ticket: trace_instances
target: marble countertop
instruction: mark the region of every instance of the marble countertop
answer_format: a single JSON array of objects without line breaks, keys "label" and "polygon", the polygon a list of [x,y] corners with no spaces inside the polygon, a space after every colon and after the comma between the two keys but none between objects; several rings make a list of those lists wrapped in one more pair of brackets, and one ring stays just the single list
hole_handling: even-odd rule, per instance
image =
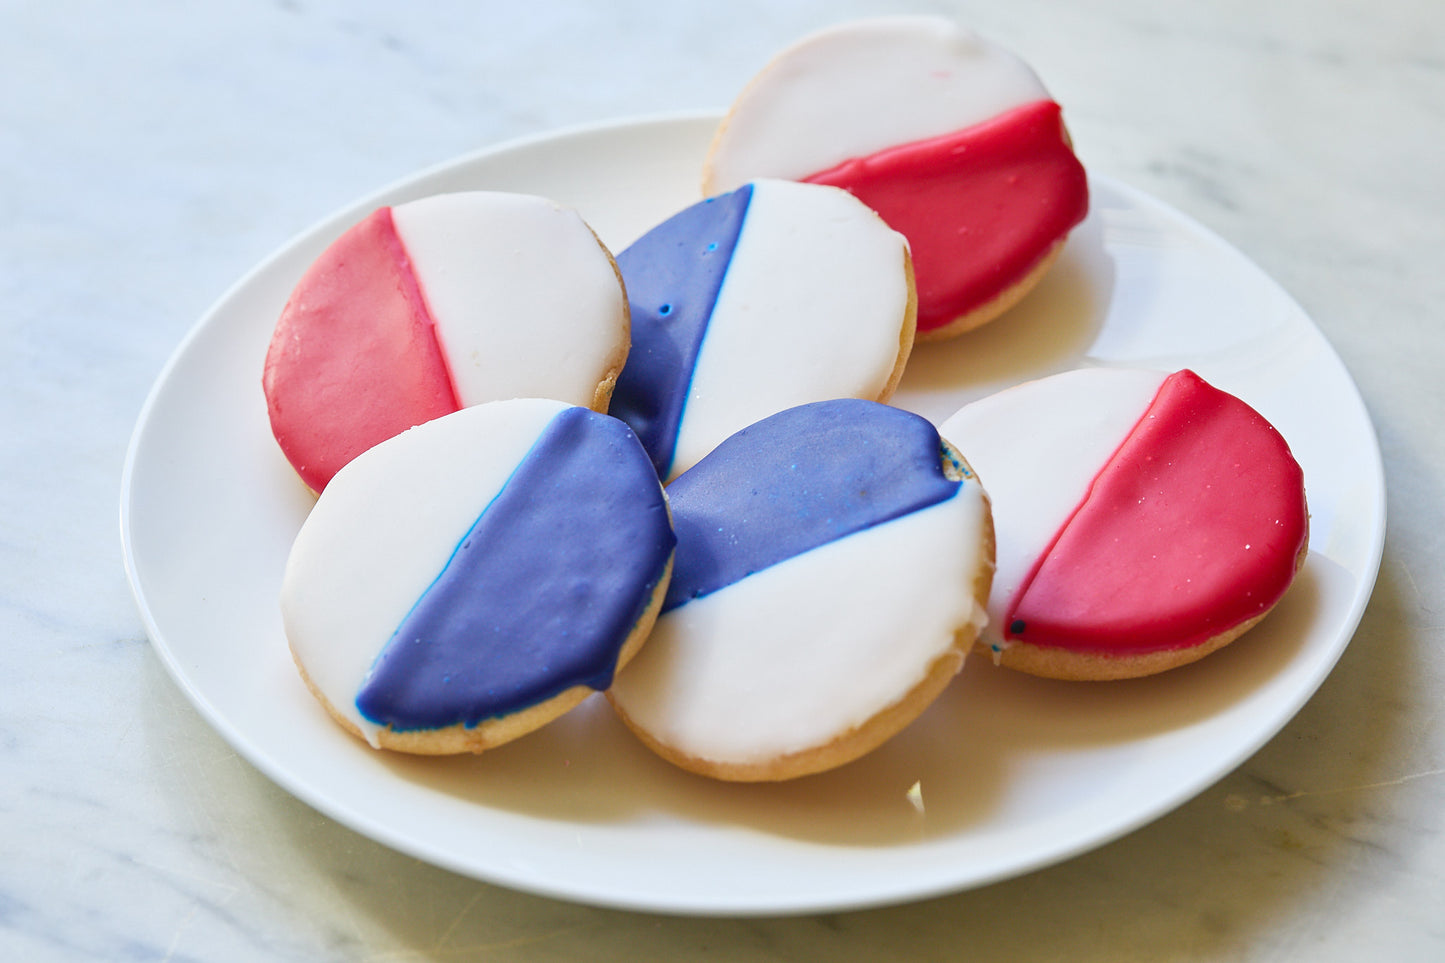
[{"label": "marble countertop", "polygon": [[[1437,329],[1445,291],[1445,24],[1431,0],[1150,3],[739,2],[725,5],[537,0],[526,5],[309,1],[109,4],[11,0],[0,7],[0,685],[0,958],[21,960],[389,960],[520,959],[974,960],[1437,960],[1445,956],[1445,641],[1444,434],[1439,429],[1445,341]],[[1376,423],[1389,485],[1389,528],[1377,588],[1352,643],[1313,700],[1255,756],[1181,807],[1118,841],[1026,876],[913,904],[822,916],[702,920],[572,905],[476,882],[397,853],[324,817],[268,780],[211,729],[174,684],[148,640],[126,583],[116,522],[121,463],[141,403],[168,356],[210,303],[266,254],[328,213],[414,170],[508,138],[620,116],[723,106],[772,51],[809,30],[850,16],[892,11],[950,12],[1026,56],[1062,103],[1085,164],[1172,204],[1234,243],[1302,303],[1344,359]]]}]

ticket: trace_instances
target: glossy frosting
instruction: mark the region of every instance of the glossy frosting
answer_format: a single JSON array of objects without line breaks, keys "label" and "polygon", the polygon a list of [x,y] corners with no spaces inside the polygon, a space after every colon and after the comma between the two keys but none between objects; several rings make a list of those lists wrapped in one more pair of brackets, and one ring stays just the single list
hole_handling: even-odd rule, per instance
[{"label": "glossy frosting", "polygon": [[620,645],[636,624],[662,574],[674,544],[664,498],[649,464],[638,456],[636,439],[621,421],[576,406],[559,413],[464,538],[438,578],[421,597],[378,658],[357,699],[358,708],[372,721],[399,729],[470,725],[533,705],[580,683],[601,690],[610,685]]},{"label": "glossy frosting", "polygon": [[310,266],[282,311],[265,359],[263,382],[271,425],[279,445],[308,487],[319,492],[338,469],[367,448],[407,428],[458,408],[446,366],[432,330],[432,321],[394,226],[391,208],[381,208],[345,232]]},{"label": "glossy frosting", "polygon": [[810,182],[834,185],[850,191],[911,240],[919,304],[918,328],[927,331],[947,324],[1021,282],[1088,212],[1087,178],[1066,137],[1057,103],[1045,100],[1014,108],[985,122],[954,133],[893,148],[845,163],[806,178]]},{"label": "glossy frosting", "polygon": [[310,488],[320,491],[338,468],[364,449],[407,428],[471,404],[513,397],[547,397],[591,407],[622,365],[628,342],[626,301],[610,257],[577,213],[542,198],[491,191],[437,195],[376,211],[340,237],[301,278],[277,324],[262,377],[273,429],[283,451]]},{"label": "glossy frosting", "polygon": [[398,235],[407,249],[419,287],[424,292],[461,406],[514,397],[546,397],[590,408],[598,385],[621,367],[627,348],[628,316],[625,296],[610,256],[578,213],[544,198],[501,192],[467,192],[426,197],[393,208]]},{"label": "glossy frosting", "polygon": [[1302,476],[1282,437],[1249,406],[1185,371],[1173,374],[1119,369],[1082,369],[1012,388],[966,407],[942,424],[941,433],[964,452],[986,483],[993,503],[999,551],[986,640],[999,647],[1019,638],[1034,644],[1118,655],[1192,646],[1274,605],[1290,582],[1307,527]]},{"label": "glossy frosting", "polygon": [[989,491],[996,531],[996,568],[988,607],[990,621],[984,635],[992,644],[1001,645],[1005,603],[1012,598],[1079,502],[1101,466],[1107,461],[1150,403],[1163,380],[1163,372],[1118,369],[1080,369],[998,392],[968,405],[940,425],[940,433],[966,455]]},{"label": "glossy frosting", "polygon": [[660,476],[668,475],[693,368],[720,288],[725,277],[753,190],[749,184],[734,191],[705,200],[670,217],[617,255],[617,264],[625,280],[630,307],[632,344],[626,364],[618,380],[609,411],[630,425],[644,444]]},{"label": "glossy frosting", "polygon": [[818,400],[843,397],[882,399],[891,392],[895,372],[911,345],[913,325],[906,242],[863,204],[840,189],[782,181],[759,181],[719,200],[707,201],[665,222],[618,258],[628,289],[641,310],[636,326],[639,343],[621,377],[623,399],[611,411],[634,424],[667,478],[683,472],[735,431],[786,408]]},{"label": "glossy frosting", "polygon": [[618,651],[665,569],[674,542],[660,485],[633,433],[615,419],[551,400],[523,399],[475,406],[422,425],[367,451],[335,476],[296,538],[283,583],[282,610],[291,647],[316,689],[372,741],[382,723],[403,729],[467,725],[534,704],[573,685],[606,685]]},{"label": "glossy frosting", "polygon": [[817,33],[777,55],[740,94],[714,140],[704,172],[704,191],[724,190],[750,178],[774,177],[834,184],[853,191],[910,240],[918,279],[918,331],[923,335],[971,315],[979,323],[1010,302],[997,296],[1014,295],[1088,211],[1087,183],[1054,104],[1033,71],[1016,56],[940,17],[892,17],[854,21]]},{"label": "glossy frosting", "polygon": [[[953,651],[961,661],[957,632],[969,639],[983,616],[971,595],[975,577],[990,561],[984,548],[988,508],[980,486],[971,475],[959,483],[940,478],[938,436],[921,418],[881,405],[853,401],[811,406],[787,412],[705,459],[672,486],[719,471],[718,483],[694,482],[673,501],[679,526],[679,558],[732,551],[734,531],[756,546],[762,529],[794,514],[806,516],[807,547],[776,561],[766,550],[751,573],[676,605],[662,615],[641,654],[620,674],[609,695],[632,723],[675,751],[712,762],[750,764],[822,746],[892,705],[921,681],[933,662]],[[771,472],[749,497],[737,499],[732,483],[748,456]],[[852,485],[831,477],[845,453],[806,451],[813,445],[851,451],[863,461],[848,470]],[[882,506],[874,523],[855,528],[831,517],[851,515],[867,502]],[[904,439],[879,459],[868,449],[879,436],[901,428]],[[925,497],[894,499],[887,490],[897,484],[926,491]],[[859,432],[850,439],[833,418],[846,413]],[[737,507],[751,503],[759,514],[738,520]],[[821,424],[815,439],[797,429],[811,421]]]},{"label": "glossy frosting", "polygon": [[739,95],[710,153],[705,191],[727,190],[756,177],[800,179],[855,158],[866,157],[896,146],[934,138],[979,124],[1009,109],[1049,98],[1048,92],[1030,67],[1017,56],[947,19],[927,15],[860,19],[819,31],[776,55]]},{"label": "glossy frosting", "polygon": [[1181,371],[1166,379],[1147,411],[1099,473],[1086,496],[1010,604],[1004,622],[1006,636],[1035,644],[1105,652],[1143,652],[1194,646],[1273,607],[1290,583],[1308,531],[1302,473],[1278,432],[1245,403],[1208,385],[1190,371]]},{"label": "glossy frosting", "polygon": [[961,483],[943,475],[937,429],[921,417],[861,400],[837,400],[794,408],[757,423],[727,439],[696,468],[681,475],[668,488],[679,544],[664,612],[722,588],[769,566],[852,533],[952,497]]}]

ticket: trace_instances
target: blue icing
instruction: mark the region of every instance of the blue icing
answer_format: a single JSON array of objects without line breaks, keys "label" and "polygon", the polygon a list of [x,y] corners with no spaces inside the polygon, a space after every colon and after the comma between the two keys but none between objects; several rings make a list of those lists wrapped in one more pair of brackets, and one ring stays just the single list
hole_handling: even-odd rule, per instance
[{"label": "blue icing", "polygon": [[470,725],[532,706],[581,683],[602,690],[610,684],[619,648],[644,611],[675,544],[665,499],[653,469],[632,431],[616,419],[580,407],[558,413],[457,547],[441,574],[420,598],[380,654],[356,699],[357,708],[371,721],[401,730]]},{"label": "blue icing", "polygon": [[668,475],[696,359],[750,202],[753,186],[747,185],[733,192],[719,195],[687,208],[650,230],[615,258],[628,294],[631,316],[631,349],[611,399],[610,412],[634,429],[661,477]]},{"label": "blue icing", "polygon": [[855,532],[949,499],[961,484],[946,477],[942,467],[940,436],[930,421],[906,411],[870,401],[847,399],[808,404],[781,412],[735,434],[667,487],[678,542],[672,578],[662,607],[664,612],[738,581],[766,567]]}]

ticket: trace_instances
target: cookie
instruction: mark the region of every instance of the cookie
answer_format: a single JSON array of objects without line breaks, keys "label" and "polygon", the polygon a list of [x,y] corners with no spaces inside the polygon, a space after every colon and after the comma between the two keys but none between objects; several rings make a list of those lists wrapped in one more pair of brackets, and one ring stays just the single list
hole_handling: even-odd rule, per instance
[{"label": "cookie", "polygon": [[283,621],[295,661],[312,691],[342,725],[374,746],[426,754],[480,751],[527,733],[604,688],[644,641],[666,590],[675,542],[661,485],[633,432],[614,418],[555,400],[521,399],[471,406],[404,432],[361,454],[333,477],[295,539],[280,595]]},{"label": "cookie", "polygon": [[1077,370],[1024,384],[972,403],[941,424],[941,434],[966,451],[992,496],[999,553],[985,638],[1003,665],[1051,678],[1112,679],[1152,674],[1197,660],[1228,643],[1262,619],[1284,594],[1307,553],[1308,517],[1302,471],[1278,431],[1243,401],[1206,383],[1192,371],[1162,372],[1103,368]]},{"label": "cookie", "polygon": [[958,672],[982,622],[992,571],[992,531],[987,497],[967,465],[924,418],[876,402],[848,399],[803,405],[772,416],[732,436],[668,487],[678,538],[675,572],[653,633],[642,653],[619,676],[607,695],[626,725],[662,757],[692,772],[732,781],[782,780],[834,768],[875,748],[916,718]]},{"label": "cookie", "polygon": [[1031,68],[1015,55],[942,17],[891,17],[850,22],[815,33],[775,56],[739,95],[716,134],[704,166],[703,193],[723,192],[753,178],[782,178],[834,185],[851,191],[909,239],[917,278],[919,339],[947,338],[992,320],[1023,297],[1045,273],[1088,208],[1088,182],[1062,121],[1061,111]]},{"label": "cookie", "polygon": [[470,405],[516,397],[547,397],[604,411],[630,344],[626,300],[612,257],[576,212],[539,197],[491,192],[442,194],[377,210],[339,236],[307,270],[279,316],[265,361],[263,383],[272,431],[283,452],[308,487],[320,492],[339,468],[371,446],[410,427]]},{"label": "cookie", "polygon": [[915,303],[907,242],[856,199],[836,188],[763,180],[690,206],[657,226],[616,256],[630,299],[633,345],[609,409],[637,431],[663,478],[678,476],[733,433],[771,414],[803,403],[845,397],[884,401],[893,394],[913,344]]}]

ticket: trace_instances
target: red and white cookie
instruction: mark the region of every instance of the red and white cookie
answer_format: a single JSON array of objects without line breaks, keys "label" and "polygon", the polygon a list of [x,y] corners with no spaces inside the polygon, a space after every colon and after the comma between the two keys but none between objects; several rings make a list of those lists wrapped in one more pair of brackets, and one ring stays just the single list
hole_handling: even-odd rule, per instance
[{"label": "red and white cookie", "polygon": [[1045,274],[1070,231],[1088,212],[1088,184],[1055,103],[1033,71],[1021,59],[944,18],[892,17],[851,22],[818,32],[777,55],[740,94],[716,135],[705,164],[702,191],[709,197],[758,178],[804,180],[847,188],[910,240],[918,289],[918,336],[924,340],[948,337],[989,321],[1017,302]]},{"label": "red and white cookie", "polygon": [[1002,664],[1038,675],[1074,679],[1108,679],[1147,675],[1196,660],[1233,640],[1264,617],[1287,590],[1307,551],[1308,517],[1302,471],[1278,431],[1251,407],[1186,370],[1170,373],[1124,369],[1081,369],[1017,386],[964,407],[941,425],[941,435],[966,453],[992,499],[997,538],[997,568],[988,607],[990,623],[982,637]]},{"label": "red and white cookie", "polygon": [[577,213],[538,196],[492,192],[441,194],[376,210],[334,241],[301,278],[278,320],[265,362],[263,382],[273,434],[306,485],[318,493],[341,467],[364,450],[415,425],[479,403],[521,397],[544,397],[605,411],[630,344],[627,302],[613,258]]}]

